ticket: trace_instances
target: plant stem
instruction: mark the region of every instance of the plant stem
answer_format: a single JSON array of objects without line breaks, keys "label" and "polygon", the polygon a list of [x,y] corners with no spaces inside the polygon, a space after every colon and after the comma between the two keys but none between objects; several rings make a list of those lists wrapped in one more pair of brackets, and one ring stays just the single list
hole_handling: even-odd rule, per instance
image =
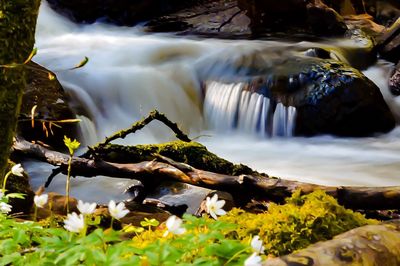
[{"label": "plant stem", "polygon": [[110,229],[114,229],[113,228],[114,217],[111,217],[111,220]]},{"label": "plant stem", "polygon": [[2,193],[5,194],[6,184],[7,180],[11,173],[11,171],[9,171],[4,178],[3,183],[2,189]]},{"label": "plant stem", "polygon": [[224,262],[224,266],[229,264],[229,263],[235,259],[242,253],[249,249],[249,247],[247,247],[243,249],[234,254],[225,264]]},{"label": "plant stem", "polygon": [[33,217],[34,221],[37,221],[37,209],[38,209],[36,205],[35,204],[34,211],[34,219]]},{"label": "plant stem", "polygon": [[70,155],[68,162],[68,168],[66,184],[66,199],[65,204],[67,212],[68,214],[69,212],[69,203],[70,187],[70,181],[71,171],[72,155]]}]

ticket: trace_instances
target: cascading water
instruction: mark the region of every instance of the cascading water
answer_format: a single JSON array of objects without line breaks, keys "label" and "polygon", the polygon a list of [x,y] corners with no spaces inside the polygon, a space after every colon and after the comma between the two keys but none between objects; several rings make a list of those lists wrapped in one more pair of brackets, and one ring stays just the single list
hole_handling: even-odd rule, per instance
[{"label": "cascading water", "polygon": [[257,93],[245,90],[246,84],[242,83],[224,84],[216,81],[206,84],[206,93],[204,103],[204,114],[209,125],[214,129],[224,131],[231,129],[238,129],[243,132],[246,132],[263,137],[268,136],[282,136],[289,137],[293,136],[295,124],[296,109],[292,106],[285,107],[281,102],[277,104],[274,110],[269,98]]},{"label": "cascading water", "polygon": [[[244,83],[226,81],[214,78],[220,76],[231,77],[241,73],[242,69],[234,64],[247,64],[239,60],[243,54],[268,50],[270,54],[261,56],[279,56],[284,51],[297,48],[333,46],[339,54],[342,45],[351,45],[346,42],[332,40],[328,43],[289,43],[274,41],[240,41],[189,39],[177,38],[169,35],[145,34],[139,28],[119,27],[101,24],[83,26],[72,23],[55,13],[42,1],[37,31],[37,45],[39,52],[34,60],[55,72],[62,84],[71,96],[73,102],[82,118],[83,138],[87,144],[91,144],[118,130],[125,128],[155,108],[167,114],[170,119],[176,121],[193,137],[201,135],[212,135],[198,139],[211,150],[226,159],[239,163],[244,163],[258,170],[281,177],[316,183],[334,185],[369,185],[374,186],[399,185],[398,172],[400,168],[400,132],[399,127],[387,135],[358,139],[324,136],[309,138],[282,138],[278,136],[290,136],[295,126],[296,110],[279,102],[273,103],[265,96],[245,90]],[[122,188],[131,182],[97,177],[96,182],[80,179],[74,181],[73,195],[88,200],[106,201],[110,198],[121,199]],[[163,125],[153,124],[141,132],[122,141],[128,144],[161,142],[172,139],[172,134]],[[383,82],[388,71],[382,71],[382,66],[376,65],[367,70],[366,74],[380,86],[387,101],[392,103],[393,110],[399,110],[396,101],[387,94],[387,86]],[[46,175],[34,165],[33,186],[41,185]],[[89,56],[89,63],[79,70],[68,70],[85,56]],[[49,189],[62,192],[64,185],[62,178],[57,178]],[[268,135],[277,138],[263,138]],[[210,80],[205,84],[201,82]]]}]

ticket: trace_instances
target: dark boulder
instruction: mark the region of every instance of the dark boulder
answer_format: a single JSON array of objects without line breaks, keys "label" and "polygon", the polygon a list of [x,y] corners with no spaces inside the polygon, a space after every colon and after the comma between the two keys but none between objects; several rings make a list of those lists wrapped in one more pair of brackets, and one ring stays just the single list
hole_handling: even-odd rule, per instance
[{"label": "dark boulder", "polygon": [[318,34],[320,36],[329,36],[342,35],[347,29],[342,17],[336,12],[323,3],[321,0],[288,0],[284,1],[268,0],[238,0],[239,8],[246,11],[247,16],[250,18],[251,22],[250,26],[254,34],[262,33],[267,30],[276,31],[291,31]]},{"label": "dark boulder", "polygon": [[118,25],[124,25],[131,26],[150,19],[173,12],[190,5],[201,0],[188,0],[184,1],[178,0],[142,0],[138,1],[124,0],[48,0],[48,2],[52,8],[77,22],[92,23],[100,19],[107,22],[114,23]]},{"label": "dark boulder", "polygon": [[365,4],[366,10],[367,13],[373,16],[376,22],[385,26],[389,26],[395,22],[400,15],[400,1],[396,0],[363,0]]},{"label": "dark boulder", "polygon": [[[64,134],[72,138],[77,135],[77,123],[58,123],[56,121],[71,119],[76,119],[75,115],[68,105],[68,99],[61,85],[57,79],[54,73],[31,61],[27,66],[27,85],[24,92],[20,115],[20,121],[18,125],[18,131],[21,136],[28,140],[39,140],[55,147],[65,147],[63,141]],[[31,110],[37,104],[35,112],[35,123],[33,129],[31,121]],[[50,126],[50,120],[56,123]]]},{"label": "dark boulder", "polygon": [[[331,134],[339,136],[368,136],[377,133],[386,133],[395,127],[395,120],[378,87],[359,71],[343,63],[330,59],[295,56],[282,56],[276,57],[259,55],[255,57],[249,56],[236,60],[234,67],[237,73],[242,73],[242,78],[222,77],[214,77],[210,80],[215,80],[224,84],[245,83],[241,90],[262,95],[268,99],[269,103],[265,114],[258,116],[267,118],[264,124],[271,126],[275,123],[274,119],[277,105],[296,108],[294,136],[311,136],[321,134]],[[268,127],[264,130],[269,133],[274,130]],[[244,101],[237,99],[238,104]],[[262,106],[259,110],[265,110]]]}]

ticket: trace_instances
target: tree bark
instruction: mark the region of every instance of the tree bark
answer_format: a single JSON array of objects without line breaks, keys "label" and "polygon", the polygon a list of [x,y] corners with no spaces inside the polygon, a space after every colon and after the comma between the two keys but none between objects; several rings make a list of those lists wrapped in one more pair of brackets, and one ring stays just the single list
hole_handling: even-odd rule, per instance
[{"label": "tree bark", "polygon": [[[91,159],[75,157],[72,160],[72,174],[89,177],[100,175],[122,178],[128,178],[140,180],[146,187],[146,184],[154,184],[166,179],[177,181],[208,188],[226,191],[232,194],[236,199],[245,200],[245,196],[281,202],[299,188],[304,193],[310,193],[316,190],[323,190],[338,199],[339,203],[348,208],[370,210],[377,209],[381,210],[386,209],[397,209],[400,205],[400,187],[382,187],[374,188],[352,187],[331,187],[273,178],[265,176],[245,175],[241,175],[235,176],[216,173],[197,169],[189,165],[175,161],[160,155],[156,155],[158,161],[145,161],[138,163],[113,163],[101,160],[101,158]],[[17,139],[13,146],[14,151],[16,155],[21,155],[37,159],[60,167],[64,173],[67,169],[69,156],[20,139]]]},{"label": "tree bark", "polygon": [[300,265],[316,266],[337,265],[385,265],[396,266],[400,265],[400,220],[394,220],[380,225],[369,225],[357,228],[337,236],[333,240],[317,243],[295,253],[278,258],[266,260],[263,264],[265,266],[277,266]]},{"label": "tree bark", "polygon": [[17,123],[17,118],[21,104],[22,94],[25,84],[25,76],[24,63],[29,57],[32,51],[34,43],[34,36],[40,0],[2,0],[0,3],[0,100],[0,178],[4,176],[4,172],[6,167],[13,136],[14,136]]}]

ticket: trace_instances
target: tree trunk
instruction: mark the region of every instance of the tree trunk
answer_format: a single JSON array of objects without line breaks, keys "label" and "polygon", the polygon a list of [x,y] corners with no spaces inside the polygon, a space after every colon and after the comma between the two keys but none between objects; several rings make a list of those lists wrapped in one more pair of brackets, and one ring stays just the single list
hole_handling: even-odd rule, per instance
[{"label": "tree trunk", "polygon": [[307,248],[286,256],[265,261],[262,266],[278,266],[301,265],[316,266],[335,265],[339,265],[343,266],[348,265],[381,265],[400,266],[400,220],[394,220],[387,223],[376,225],[369,225],[357,228],[337,236],[333,240],[317,243]]},{"label": "tree trunk", "polygon": [[7,162],[12,141],[17,123],[17,119],[21,103],[23,90],[25,85],[25,78],[24,63],[28,58],[32,51],[34,43],[34,36],[40,0],[2,0],[0,3],[0,101],[0,177],[3,177]]}]

